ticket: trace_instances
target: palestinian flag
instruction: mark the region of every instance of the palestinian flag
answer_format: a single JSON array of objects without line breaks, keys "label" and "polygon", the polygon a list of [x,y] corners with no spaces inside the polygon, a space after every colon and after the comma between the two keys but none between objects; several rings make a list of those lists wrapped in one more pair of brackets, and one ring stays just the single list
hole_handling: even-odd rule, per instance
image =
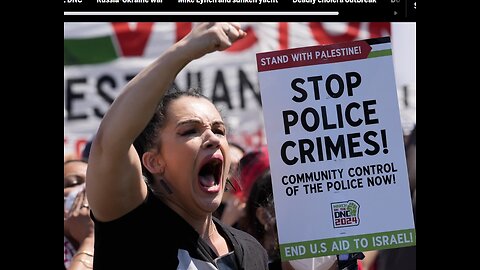
[{"label": "palestinian flag", "polygon": [[121,57],[134,56],[142,56],[147,43],[152,31],[153,23],[132,23],[121,22],[117,23],[66,23],[64,27],[64,66],[91,64],[95,64],[109,62]]}]

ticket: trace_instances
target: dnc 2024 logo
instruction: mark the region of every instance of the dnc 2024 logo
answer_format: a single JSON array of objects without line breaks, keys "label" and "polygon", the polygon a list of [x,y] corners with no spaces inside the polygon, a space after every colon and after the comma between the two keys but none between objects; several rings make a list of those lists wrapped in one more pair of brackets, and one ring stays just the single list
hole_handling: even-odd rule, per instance
[{"label": "dnc 2024 logo", "polygon": [[331,203],[331,207],[333,220],[333,224],[334,228],[339,228],[343,227],[356,226],[360,224],[359,211],[360,206],[355,200],[348,200],[350,201],[337,202]]}]

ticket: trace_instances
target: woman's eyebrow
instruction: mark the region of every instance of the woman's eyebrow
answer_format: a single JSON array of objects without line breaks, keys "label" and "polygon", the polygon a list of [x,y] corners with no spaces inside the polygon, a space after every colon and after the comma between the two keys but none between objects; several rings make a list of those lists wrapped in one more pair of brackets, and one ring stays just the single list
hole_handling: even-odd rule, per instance
[{"label": "woman's eyebrow", "polygon": [[213,121],[212,124],[213,125],[225,125],[223,121],[219,120],[215,120],[217,121]]},{"label": "woman's eyebrow", "polygon": [[[177,123],[177,127],[182,125],[191,124],[203,124],[203,121],[202,121],[198,119],[185,119],[187,120],[182,120]],[[214,125],[224,125],[224,122],[220,120],[216,120],[211,123],[212,127]]]},{"label": "woman's eyebrow", "polygon": [[196,124],[201,123],[203,122],[198,119],[185,119],[187,120],[182,120],[177,123],[177,127],[182,125],[191,124]]}]

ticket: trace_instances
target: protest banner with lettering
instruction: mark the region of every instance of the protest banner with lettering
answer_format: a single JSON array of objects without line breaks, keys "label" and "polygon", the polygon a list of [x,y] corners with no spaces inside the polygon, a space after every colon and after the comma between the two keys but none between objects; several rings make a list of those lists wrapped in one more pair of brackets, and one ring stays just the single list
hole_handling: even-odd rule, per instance
[{"label": "protest banner with lettering", "polygon": [[[407,40],[404,36],[414,36],[414,31],[404,23],[376,22],[246,22],[241,25],[248,34],[246,38],[241,40],[225,51],[212,53],[194,61],[178,74],[174,84],[180,89],[186,89],[190,87],[200,87],[205,95],[221,108],[229,129],[229,140],[244,146],[248,150],[255,149],[265,143],[264,128],[261,103],[256,72],[255,54],[260,51],[270,51],[305,46],[343,42],[391,35],[394,48],[396,40],[398,47],[410,53],[415,44],[414,40]],[[66,22],[64,29],[64,152],[80,154],[86,141],[90,140],[96,131],[103,116],[126,83],[170,46],[185,36],[196,23],[190,22]],[[410,87],[414,81],[414,66],[409,62],[400,62],[396,67],[397,78],[404,78],[408,80],[398,82],[399,92],[399,101],[409,115],[406,119],[415,119],[415,88]],[[396,56],[401,59],[412,59],[409,53]],[[406,121],[405,133],[410,132]],[[397,34],[402,38],[396,39]],[[409,99],[402,100],[403,96]]]},{"label": "protest banner with lettering", "polygon": [[390,37],[384,37],[322,46],[314,46],[257,53],[256,58],[271,169],[277,222],[282,260],[289,260],[380,249],[395,248],[416,245],[416,239],[397,94]]}]

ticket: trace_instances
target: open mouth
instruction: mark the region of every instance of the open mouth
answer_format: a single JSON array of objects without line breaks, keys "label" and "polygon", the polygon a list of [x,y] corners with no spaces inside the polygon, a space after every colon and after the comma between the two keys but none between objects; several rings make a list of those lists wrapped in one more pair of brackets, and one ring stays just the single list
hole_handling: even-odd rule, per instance
[{"label": "open mouth", "polygon": [[217,189],[211,189],[216,187],[220,184],[222,171],[222,163],[223,163],[221,159],[213,158],[209,160],[201,167],[201,168],[199,172],[199,181],[201,186],[205,188],[209,191],[213,191]]}]

